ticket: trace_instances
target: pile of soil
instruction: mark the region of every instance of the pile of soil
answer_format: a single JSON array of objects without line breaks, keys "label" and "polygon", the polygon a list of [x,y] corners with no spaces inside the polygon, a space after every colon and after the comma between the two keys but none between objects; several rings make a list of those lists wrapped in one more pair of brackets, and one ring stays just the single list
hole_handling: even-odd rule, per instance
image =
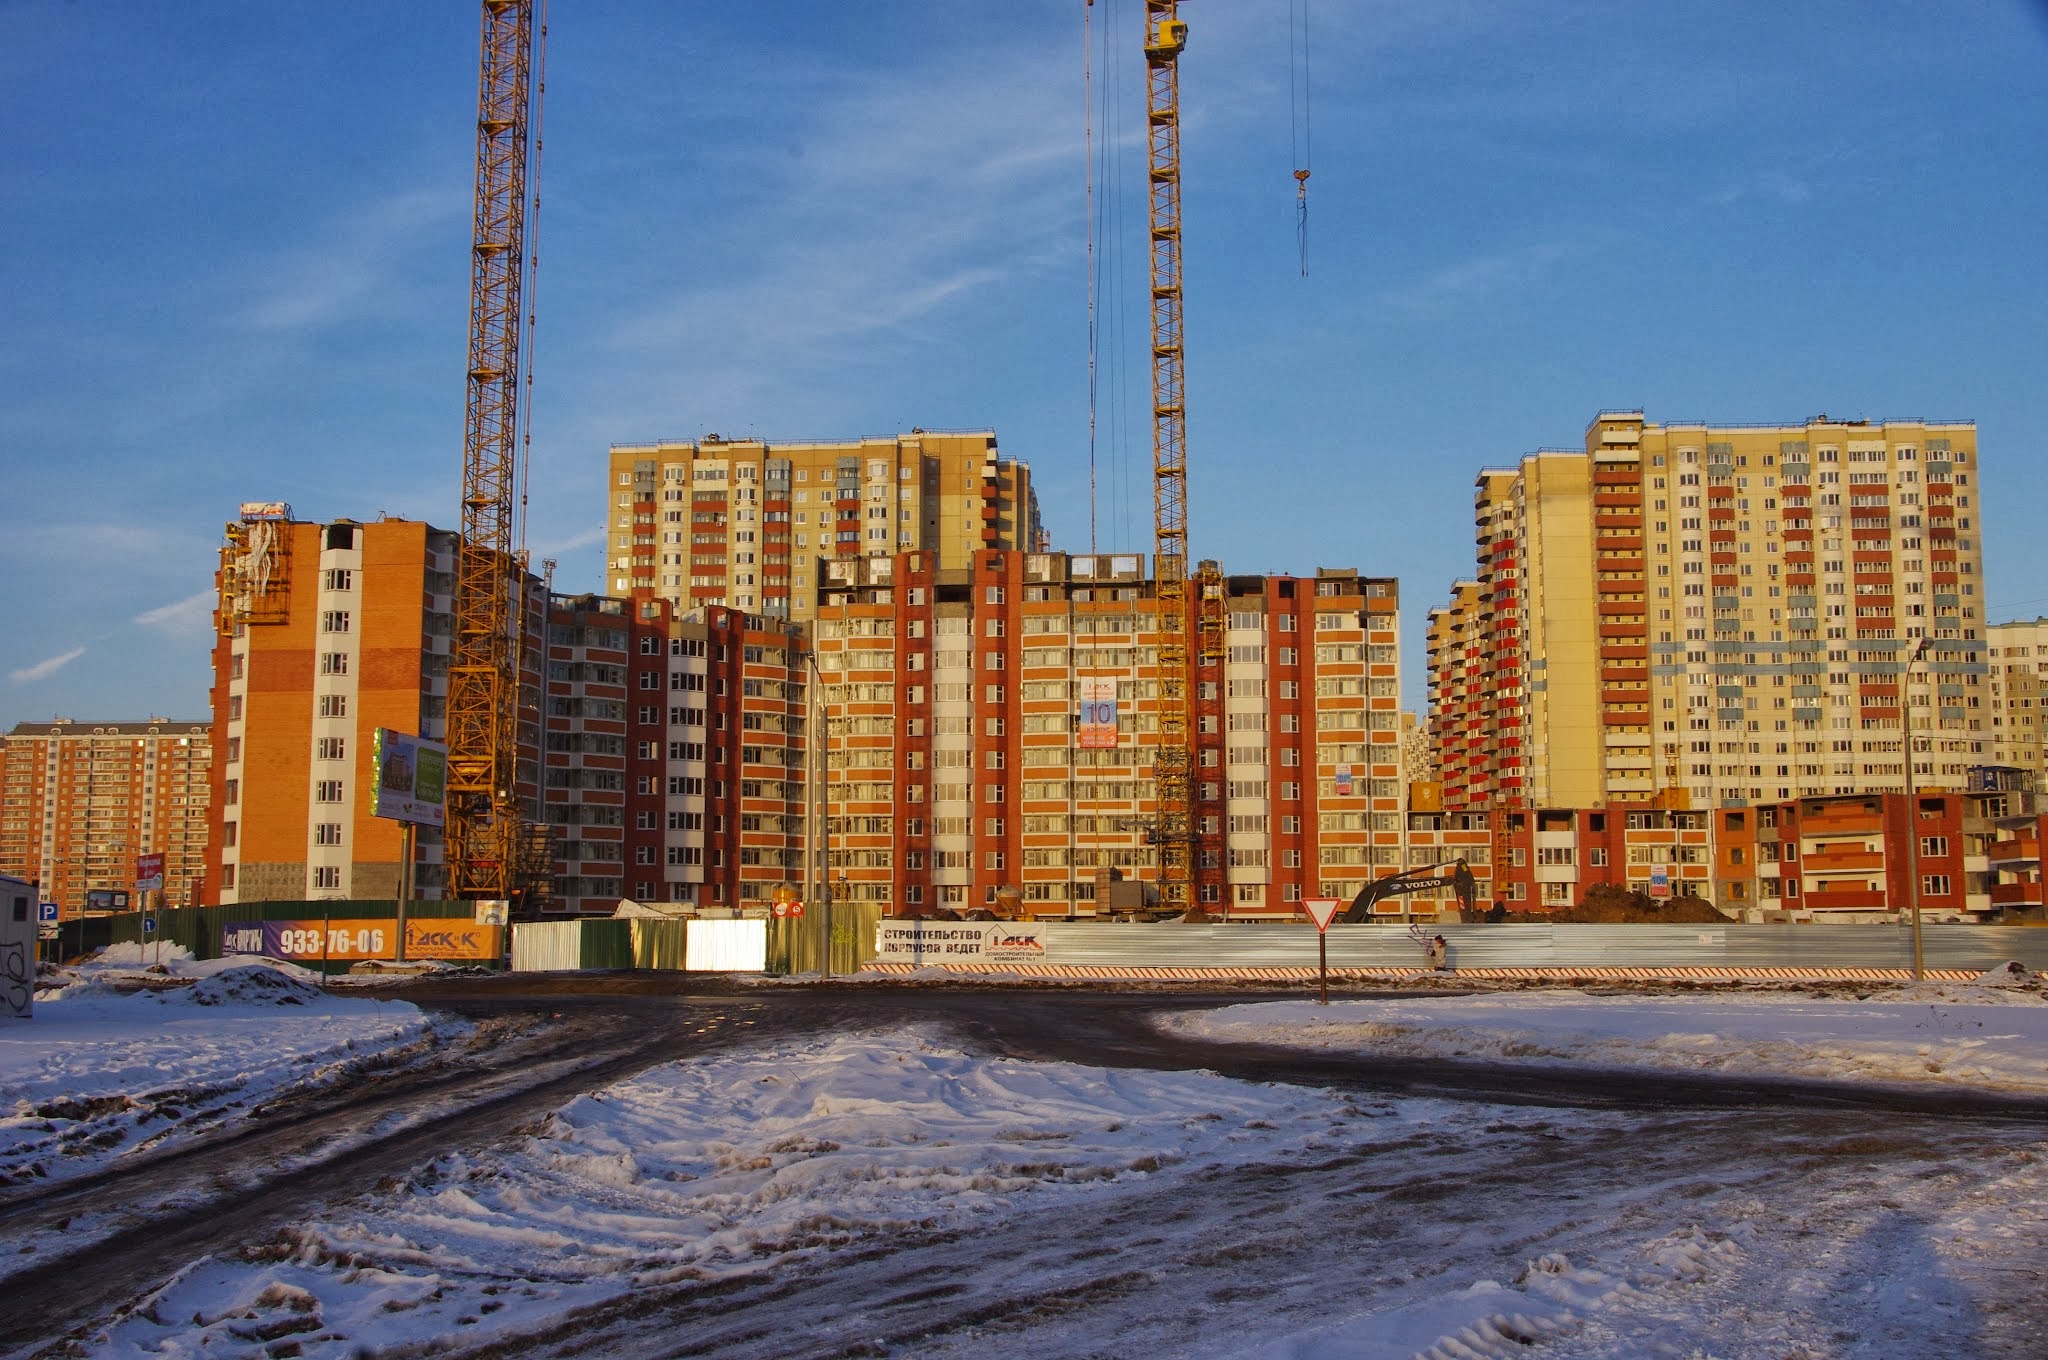
[{"label": "pile of soil", "polygon": [[1731,918],[1703,899],[1691,896],[1662,899],[1605,885],[1597,885],[1588,891],[1583,902],[1543,912],[1511,912],[1504,918],[1509,921],[1561,924],[1728,924]]}]

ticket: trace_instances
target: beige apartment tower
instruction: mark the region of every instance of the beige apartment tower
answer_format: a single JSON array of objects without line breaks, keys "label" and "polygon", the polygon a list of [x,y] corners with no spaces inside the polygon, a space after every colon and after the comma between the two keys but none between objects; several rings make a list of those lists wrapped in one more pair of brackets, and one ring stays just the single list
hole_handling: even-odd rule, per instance
[{"label": "beige apartment tower", "polygon": [[1989,685],[1993,764],[2031,771],[2038,781],[2048,777],[2048,716],[2041,701],[2048,692],[2048,617],[1993,625],[1987,631],[1990,654]]},{"label": "beige apartment tower", "polygon": [[1532,453],[1517,468],[1482,472],[1475,501],[1480,574],[1431,617],[1431,687],[1439,718],[1446,806],[1586,806],[1678,794],[1703,807],[1905,787],[1909,724],[1919,786],[1955,788],[1991,753],[1976,432],[1971,422],[1813,420],[1799,425],[1654,424],[1639,411],[1607,411],[1588,426],[1583,450]]},{"label": "beige apartment tower", "polygon": [[999,456],[994,433],[913,431],[906,435],[839,442],[781,443],[707,435],[700,440],[613,445],[609,462],[605,587],[614,598],[661,598],[680,615],[716,603],[770,620],[806,624],[815,616],[824,565],[835,560],[889,557],[905,551],[933,552],[946,567],[964,567],[974,551],[1039,549],[1044,536],[1028,464]]}]

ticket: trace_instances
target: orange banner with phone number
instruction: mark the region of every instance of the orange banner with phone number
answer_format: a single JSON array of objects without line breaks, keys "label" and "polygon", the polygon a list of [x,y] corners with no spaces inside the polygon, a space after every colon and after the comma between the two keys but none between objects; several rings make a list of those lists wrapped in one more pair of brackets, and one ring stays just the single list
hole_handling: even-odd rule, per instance
[{"label": "orange banner with phone number", "polygon": [[[255,954],[298,961],[343,961],[395,959],[396,923],[388,918],[369,919],[295,920],[230,923],[223,931],[222,953]],[[502,957],[502,927],[478,925],[460,918],[417,918],[405,922],[405,958],[479,962]]]}]

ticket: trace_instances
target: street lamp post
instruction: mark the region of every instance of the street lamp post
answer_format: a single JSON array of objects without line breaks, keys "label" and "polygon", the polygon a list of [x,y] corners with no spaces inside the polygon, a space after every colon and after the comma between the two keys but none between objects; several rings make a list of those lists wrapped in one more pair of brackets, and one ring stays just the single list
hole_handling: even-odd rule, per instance
[{"label": "street lamp post", "polygon": [[1903,686],[1904,707],[1902,711],[1907,824],[1908,901],[1910,913],[1912,949],[1912,978],[1916,983],[1923,979],[1922,927],[1918,865],[1918,822],[1913,740],[1913,670],[1924,658],[1931,645],[1931,639],[1922,637],[1909,658]]}]

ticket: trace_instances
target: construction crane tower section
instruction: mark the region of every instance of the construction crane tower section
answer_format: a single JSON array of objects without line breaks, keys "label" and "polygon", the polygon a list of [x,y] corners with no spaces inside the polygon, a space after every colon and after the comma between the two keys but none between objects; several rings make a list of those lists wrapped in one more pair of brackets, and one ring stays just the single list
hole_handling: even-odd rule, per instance
[{"label": "construction crane tower section", "polygon": [[1186,458],[1184,434],[1181,261],[1180,131],[1177,63],[1187,38],[1187,25],[1177,16],[1178,0],[1145,0],[1145,45],[1147,88],[1155,522],[1155,571],[1159,617],[1160,731],[1157,756],[1159,887],[1163,907],[1189,906],[1193,756],[1188,701],[1188,601]]},{"label": "construction crane tower section", "polygon": [[532,0],[483,0],[461,529],[447,713],[449,759],[446,849],[452,893],[464,898],[509,898],[522,845],[517,779],[519,675],[518,632],[524,628],[521,556],[516,515],[518,378],[533,19]]}]

